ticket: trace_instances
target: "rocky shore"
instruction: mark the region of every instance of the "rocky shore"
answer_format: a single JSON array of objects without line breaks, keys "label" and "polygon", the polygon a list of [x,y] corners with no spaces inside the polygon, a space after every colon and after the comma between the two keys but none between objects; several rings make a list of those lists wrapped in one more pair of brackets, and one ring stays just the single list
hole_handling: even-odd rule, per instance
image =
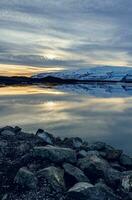
[{"label": "rocky shore", "polygon": [[40,129],[34,134],[26,133],[22,131],[20,127],[11,127],[7,126],[0,129],[0,199],[3,200],[121,200],[132,200],[132,158],[124,154],[122,150],[116,149],[102,142],[87,143],[80,138],[68,138],[62,139],[54,136]]}]

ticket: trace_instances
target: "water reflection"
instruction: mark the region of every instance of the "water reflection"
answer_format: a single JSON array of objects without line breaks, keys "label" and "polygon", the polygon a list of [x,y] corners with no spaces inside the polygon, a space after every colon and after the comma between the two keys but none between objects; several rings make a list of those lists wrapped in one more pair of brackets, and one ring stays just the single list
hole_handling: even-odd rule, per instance
[{"label": "water reflection", "polygon": [[50,132],[63,137],[68,136],[80,136],[86,139],[91,141],[98,140],[102,140],[107,142],[119,148],[123,148],[126,152],[131,153],[132,126],[131,122],[132,116],[132,96],[118,97],[111,96],[112,98],[97,97],[93,95],[83,93],[79,94],[74,93],[63,90],[59,90],[55,87],[43,86],[44,87],[34,86],[25,86],[23,87],[20,86],[16,87],[0,87],[0,126],[9,125],[17,125],[23,127],[27,131],[34,131],[38,128],[43,128]]}]

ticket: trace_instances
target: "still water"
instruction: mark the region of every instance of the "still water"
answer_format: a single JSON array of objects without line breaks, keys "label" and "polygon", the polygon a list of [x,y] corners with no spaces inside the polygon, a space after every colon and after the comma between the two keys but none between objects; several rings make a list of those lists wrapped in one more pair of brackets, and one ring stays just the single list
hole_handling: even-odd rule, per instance
[{"label": "still water", "polygon": [[63,85],[64,86],[24,86],[4,87],[0,87],[0,126],[10,125],[14,126],[17,125],[21,127],[26,131],[33,132],[33,133],[39,128],[44,129],[58,136],[64,137],[79,136],[89,141],[104,141],[118,148],[124,149],[126,153],[132,154],[132,96],[131,87],[124,88],[119,85],[115,86],[117,87],[111,86],[81,85],[67,86]]}]

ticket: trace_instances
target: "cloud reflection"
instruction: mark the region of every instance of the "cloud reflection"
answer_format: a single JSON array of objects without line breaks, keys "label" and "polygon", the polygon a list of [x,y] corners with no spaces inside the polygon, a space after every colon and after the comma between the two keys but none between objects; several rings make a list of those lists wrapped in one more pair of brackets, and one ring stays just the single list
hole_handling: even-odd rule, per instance
[{"label": "cloud reflection", "polygon": [[89,140],[99,140],[106,141],[119,148],[124,148],[127,152],[131,152],[131,146],[128,141],[131,141],[132,137],[131,131],[132,103],[132,97],[105,98],[81,95],[67,93],[58,91],[52,88],[40,88],[32,87],[22,88],[20,89],[26,91],[20,94],[19,93],[20,88],[9,88],[4,88],[4,94],[3,92],[3,88],[0,88],[0,106],[1,115],[0,126],[4,126],[6,120],[6,124],[11,125],[18,125],[24,128],[24,130],[33,131],[33,132],[38,128],[43,128],[50,132],[63,137],[72,136],[80,136]]}]

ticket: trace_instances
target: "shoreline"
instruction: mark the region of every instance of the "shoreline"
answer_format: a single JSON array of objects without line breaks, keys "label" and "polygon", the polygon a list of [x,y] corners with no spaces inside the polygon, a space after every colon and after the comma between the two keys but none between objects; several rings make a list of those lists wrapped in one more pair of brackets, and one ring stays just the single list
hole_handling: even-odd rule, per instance
[{"label": "shoreline", "polygon": [[117,200],[121,199],[126,200],[132,199],[132,158],[124,154],[122,150],[118,150],[103,142],[88,143],[77,137],[67,138],[62,139],[59,137],[55,137],[51,134],[40,129],[34,134],[24,133],[20,127],[13,127],[7,126],[0,129],[0,200],[75,200]]},{"label": "shoreline", "polygon": [[24,85],[41,84],[72,84],[95,84],[93,83],[102,84],[131,84],[132,82],[124,79],[120,81],[114,80],[104,80],[98,79],[94,80],[85,80],[69,79],[64,79],[51,76],[48,76],[44,78],[36,78],[20,76],[15,76],[11,77],[5,76],[0,76],[0,85],[18,85],[22,84]]}]

